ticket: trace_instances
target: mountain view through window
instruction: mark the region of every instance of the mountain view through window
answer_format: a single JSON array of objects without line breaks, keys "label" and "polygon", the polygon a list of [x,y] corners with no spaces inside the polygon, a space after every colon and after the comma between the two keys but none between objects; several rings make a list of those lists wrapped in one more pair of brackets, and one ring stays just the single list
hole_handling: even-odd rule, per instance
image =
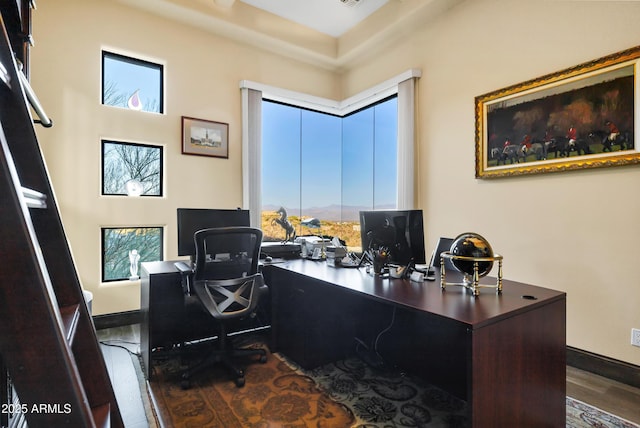
[{"label": "mountain view through window", "polygon": [[344,240],[350,248],[360,246],[359,210],[392,209],[396,207],[397,163],[397,100],[395,96],[344,117],[340,117],[265,100],[262,105],[262,226],[266,240],[282,240],[286,234],[276,220],[282,218],[282,207],[299,235],[313,235],[336,236]]}]

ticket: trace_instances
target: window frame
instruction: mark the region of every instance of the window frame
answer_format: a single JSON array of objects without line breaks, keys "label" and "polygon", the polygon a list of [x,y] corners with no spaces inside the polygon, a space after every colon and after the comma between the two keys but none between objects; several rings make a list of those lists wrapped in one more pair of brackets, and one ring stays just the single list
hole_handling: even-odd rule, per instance
[{"label": "window frame", "polygon": [[122,196],[126,197],[130,196],[126,192],[122,193],[105,193],[105,144],[114,144],[137,147],[156,149],[159,151],[159,164],[158,181],[159,190],[158,194],[141,194],[140,197],[164,197],[164,146],[160,145],[125,141],[103,138],[101,141],[101,196]]},{"label": "window frame", "polygon": [[331,100],[247,80],[240,81],[242,101],[242,144],[243,208],[251,211],[251,226],[259,227],[261,223],[261,157],[261,103],[263,98],[342,116],[383,99],[394,94],[398,94],[398,118],[397,187],[397,201],[396,205],[398,209],[413,209],[415,205],[414,189],[415,185],[415,171],[414,148],[416,137],[415,117],[416,105],[416,82],[421,76],[421,69],[410,69],[385,81],[342,101]]},{"label": "window frame", "polygon": [[158,70],[159,74],[158,112],[144,109],[139,110],[146,113],[165,114],[165,107],[164,103],[165,93],[165,65],[161,63],[143,59],[136,57],[115,52],[113,50],[105,49],[101,49],[101,105],[128,110],[127,108],[111,104],[105,104],[105,61],[108,57],[111,59],[139,66]]},{"label": "window frame", "polygon": [[140,225],[136,226],[104,226],[100,227],[100,250],[101,256],[100,260],[101,280],[102,283],[111,283],[131,280],[130,277],[123,277],[108,279],[106,277],[105,238],[105,233],[109,230],[125,230],[132,229],[130,230],[145,229],[157,229],[159,232],[159,250],[160,256],[159,260],[146,260],[140,259],[139,263],[150,261],[163,261],[165,258],[165,231],[163,226],[153,226],[145,225],[143,226]]}]

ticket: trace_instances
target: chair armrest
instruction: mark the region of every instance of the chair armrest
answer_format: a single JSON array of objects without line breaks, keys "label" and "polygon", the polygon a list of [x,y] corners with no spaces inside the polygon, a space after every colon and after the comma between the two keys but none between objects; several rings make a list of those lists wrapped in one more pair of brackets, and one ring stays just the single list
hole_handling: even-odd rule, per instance
[{"label": "chair armrest", "polygon": [[184,294],[190,296],[193,292],[191,285],[191,281],[194,271],[187,263],[179,261],[174,263],[175,268],[178,270],[182,278],[181,282]]},{"label": "chair armrest", "polygon": [[174,263],[175,268],[182,274],[187,273],[193,273],[193,269],[185,262],[179,261]]}]

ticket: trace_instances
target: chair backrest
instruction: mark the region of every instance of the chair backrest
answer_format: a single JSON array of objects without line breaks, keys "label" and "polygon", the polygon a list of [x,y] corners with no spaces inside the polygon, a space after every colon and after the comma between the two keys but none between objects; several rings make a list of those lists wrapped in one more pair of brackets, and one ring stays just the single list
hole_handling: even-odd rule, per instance
[{"label": "chair backrest", "polygon": [[260,290],[264,285],[264,280],[261,272],[250,276],[231,279],[206,280],[194,281],[194,287],[196,294],[209,313],[216,319],[236,318],[240,318],[250,314],[255,310],[260,296]]},{"label": "chair backrest", "polygon": [[193,235],[196,249],[196,256],[193,280],[231,279],[251,275],[258,273],[258,265],[262,236],[262,230],[256,228],[246,227],[223,227],[199,230]]},{"label": "chair backrest", "polygon": [[262,236],[262,230],[249,227],[224,227],[199,230],[193,235],[196,249],[196,261],[193,277],[193,288],[199,299],[211,315],[217,319],[238,318],[249,314],[255,310],[260,294],[260,288],[264,286],[264,280],[262,274],[258,272],[258,265]]}]

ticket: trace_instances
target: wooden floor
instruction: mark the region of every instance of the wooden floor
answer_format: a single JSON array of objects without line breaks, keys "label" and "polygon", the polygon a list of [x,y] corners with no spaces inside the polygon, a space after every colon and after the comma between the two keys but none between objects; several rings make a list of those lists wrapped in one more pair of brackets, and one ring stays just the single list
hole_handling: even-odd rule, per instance
[{"label": "wooden floor", "polygon": [[[139,382],[132,382],[133,376],[131,358],[122,358],[129,353],[139,354],[140,342],[139,325],[132,325],[98,331],[98,338],[103,344],[103,351],[125,422],[126,428],[156,427],[154,420],[148,422],[150,411],[146,402],[140,396]],[[567,395],[640,425],[640,389],[618,382],[578,369],[567,366]],[[121,352],[114,352],[117,348]]]},{"label": "wooden floor", "polygon": [[142,372],[137,372],[132,359],[140,356],[140,345],[139,324],[96,331],[103,354],[124,422],[126,428],[157,428],[147,396],[142,396],[140,391],[144,389],[144,381]]},{"label": "wooden floor", "polygon": [[640,425],[640,389],[593,374],[573,367],[567,366],[567,395],[625,419]]}]

